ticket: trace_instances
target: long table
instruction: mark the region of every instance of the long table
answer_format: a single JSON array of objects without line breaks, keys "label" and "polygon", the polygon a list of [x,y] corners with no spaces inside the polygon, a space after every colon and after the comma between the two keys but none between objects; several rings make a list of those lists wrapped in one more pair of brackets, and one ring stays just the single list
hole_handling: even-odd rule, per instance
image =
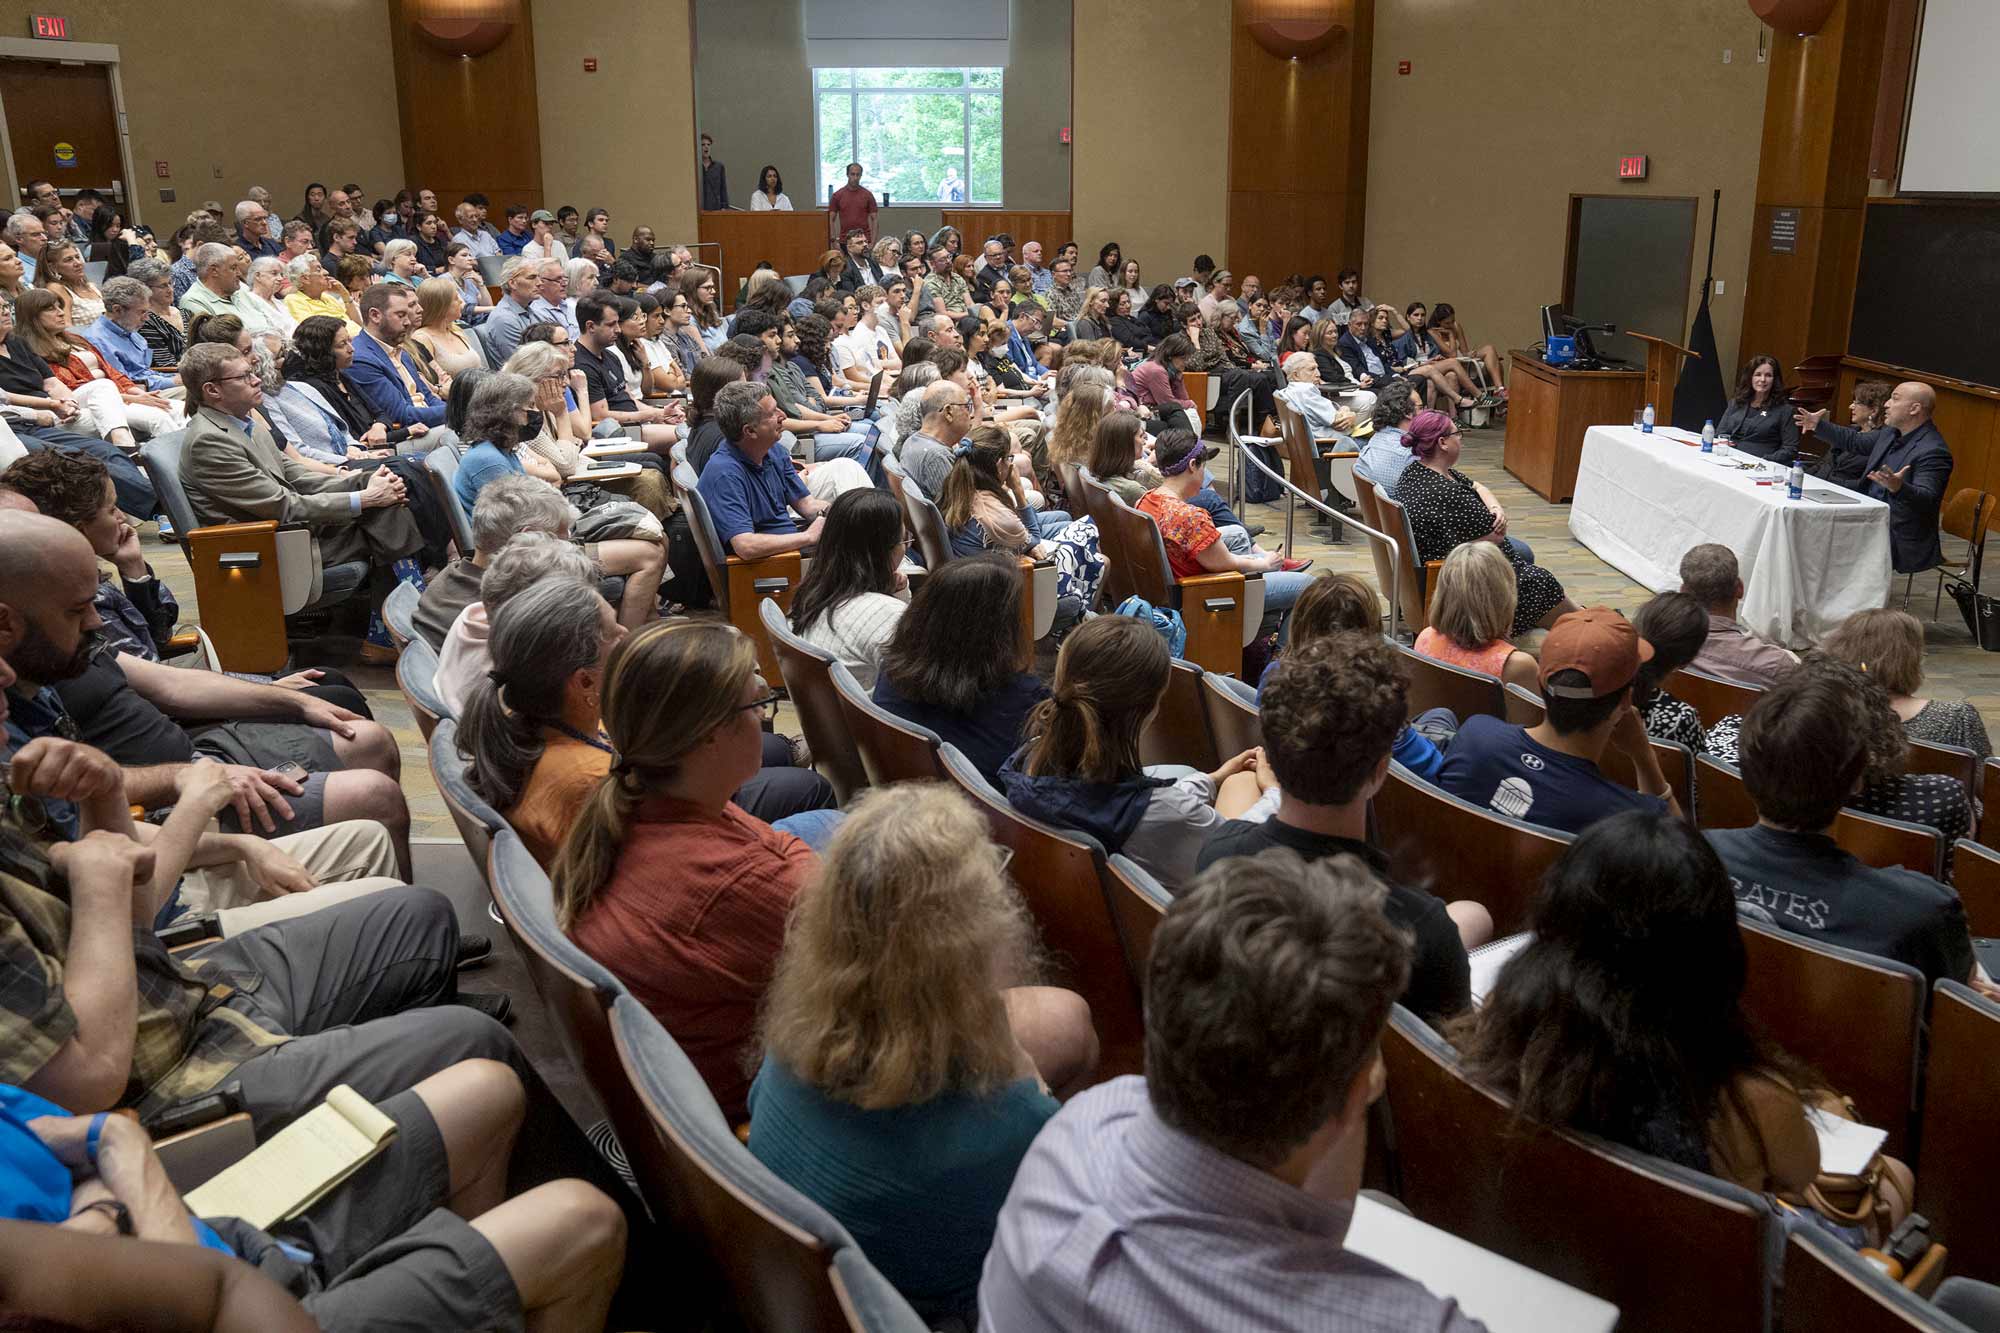
[{"label": "long table", "polygon": [[[1679,588],[1679,560],[1693,546],[1717,542],[1736,552],[1746,590],[1740,621],[1759,636],[1796,648],[1809,647],[1854,611],[1886,605],[1892,578],[1887,504],[1808,477],[1805,500],[1789,501],[1783,473],[1767,462],[1757,474],[1737,467],[1757,460],[1727,451],[1703,455],[1696,436],[1663,427],[1648,436],[1629,426],[1595,426],[1586,431],[1569,523],[1572,534],[1600,557],[1655,592]],[[1820,503],[1814,493],[1842,496],[1853,503]]]}]

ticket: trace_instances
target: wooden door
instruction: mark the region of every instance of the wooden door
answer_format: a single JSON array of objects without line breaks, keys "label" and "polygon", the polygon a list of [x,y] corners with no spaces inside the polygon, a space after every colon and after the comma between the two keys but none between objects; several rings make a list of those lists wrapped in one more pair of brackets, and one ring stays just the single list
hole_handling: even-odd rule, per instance
[{"label": "wooden door", "polygon": [[89,186],[109,195],[124,176],[108,65],[99,64],[69,65],[19,59],[0,59],[0,104],[4,106],[16,180],[23,186],[32,179],[50,179],[67,198]]}]

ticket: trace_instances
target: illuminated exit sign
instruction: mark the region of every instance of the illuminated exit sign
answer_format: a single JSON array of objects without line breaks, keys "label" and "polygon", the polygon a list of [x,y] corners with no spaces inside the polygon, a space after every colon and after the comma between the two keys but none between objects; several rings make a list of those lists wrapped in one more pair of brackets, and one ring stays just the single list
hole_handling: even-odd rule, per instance
[{"label": "illuminated exit sign", "polygon": [[1644,155],[1621,156],[1619,163],[1619,178],[1623,180],[1646,180],[1648,172],[1648,157]]},{"label": "illuminated exit sign", "polygon": [[62,16],[39,14],[31,15],[31,33],[35,38],[67,40],[69,36],[66,18]]}]

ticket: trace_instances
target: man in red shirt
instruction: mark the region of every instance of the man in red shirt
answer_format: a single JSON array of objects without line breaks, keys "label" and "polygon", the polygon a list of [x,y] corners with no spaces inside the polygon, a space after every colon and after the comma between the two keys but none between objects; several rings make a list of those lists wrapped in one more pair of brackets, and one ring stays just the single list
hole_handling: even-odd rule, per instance
[{"label": "man in red shirt", "polygon": [[830,195],[828,213],[830,244],[854,229],[864,230],[872,244],[874,238],[877,203],[874,194],[860,185],[863,169],[860,163],[849,163],[846,168],[847,185]]}]

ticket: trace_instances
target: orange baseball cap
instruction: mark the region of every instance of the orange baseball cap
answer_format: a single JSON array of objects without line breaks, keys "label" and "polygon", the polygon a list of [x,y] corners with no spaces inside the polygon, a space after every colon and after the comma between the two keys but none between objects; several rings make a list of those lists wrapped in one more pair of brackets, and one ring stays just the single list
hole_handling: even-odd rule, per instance
[{"label": "orange baseball cap", "polygon": [[[1540,653],[1540,678],[1543,691],[1555,697],[1582,699],[1603,698],[1631,684],[1642,664],[1653,657],[1653,648],[1620,612],[1598,605],[1564,615],[1547,634]],[[1550,686],[1551,676],[1566,670],[1580,671],[1589,679],[1589,686]]]}]

